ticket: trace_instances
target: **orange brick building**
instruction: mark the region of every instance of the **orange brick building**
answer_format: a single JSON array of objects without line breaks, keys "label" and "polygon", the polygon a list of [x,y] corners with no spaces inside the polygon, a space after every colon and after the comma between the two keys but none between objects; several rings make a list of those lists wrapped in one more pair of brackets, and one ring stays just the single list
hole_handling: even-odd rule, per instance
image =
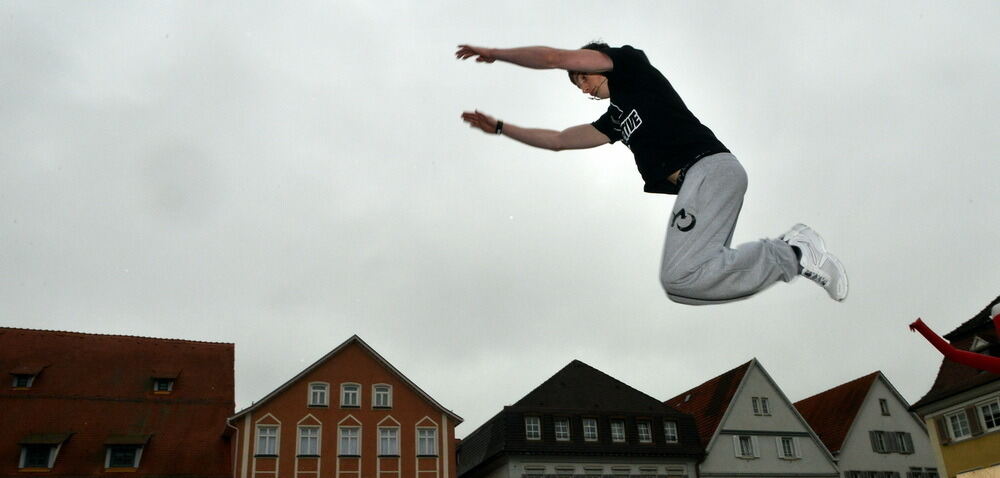
[{"label": "orange brick building", "polygon": [[463,419],[442,406],[418,387],[362,340],[355,335],[257,402],[228,419],[230,424],[237,429],[233,434],[234,478],[456,478],[454,429]]},{"label": "orange brick building", "polygon": [[234,346],[230,344],[0,327],[0,364],[5,380],[0,387],[0,476],[91,477],[101,476],[226,478],[231,477],[230,444],[226,436],[226,418],[234,412],[233,382]]}]

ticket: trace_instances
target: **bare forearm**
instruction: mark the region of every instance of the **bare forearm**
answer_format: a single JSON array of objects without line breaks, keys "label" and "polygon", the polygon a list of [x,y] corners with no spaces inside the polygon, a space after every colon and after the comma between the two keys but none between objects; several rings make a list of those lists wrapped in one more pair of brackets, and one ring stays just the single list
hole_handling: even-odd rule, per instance
[{"label": "bare forearm", "polygon": [[490,55],[495,59],[515,64],[524,67],[535,69],[550,69],[559,68],[559,60],[563,50],[542,46],[529,46],[531,47],[508,48],[497,48],[489,50]]},{"label": "bare forearm", "polygon": [[524,128],[508,123],[504,123],[502,134],[524,144],[535,147],[555,151],[560,150],[559,137],[560,132],[554,130],[535,128]]}]

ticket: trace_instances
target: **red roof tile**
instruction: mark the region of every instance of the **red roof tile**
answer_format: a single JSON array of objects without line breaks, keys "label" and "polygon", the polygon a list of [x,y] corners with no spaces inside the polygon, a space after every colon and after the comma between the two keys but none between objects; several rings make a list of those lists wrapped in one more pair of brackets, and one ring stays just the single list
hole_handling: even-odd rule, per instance
[{"label": "red roof tile", "polygon": [[881,372],[877,371],[867,375],[840,385],[794,403],[795,407],[832,453],[839,453],[848,432],[861,407],[868,392]]},{"label": "red roof tile", "polygon": [[[233,384],[234,346],[230,344],[0,327],[0,373],[44,363],[29,390],[13,390],[9,380],[0,387],[0,456],[19,456],[19,442],[30,436],[71,434],[63,443],[52,471],[54,475],[93,476],[104,475],[104,454],[107,443],[122,441],[124,437],[148,437],[139,467],[140,474],[162,476],[181,475],[224,478],[230,476],[229,445],[223,437],[227,416],[233,412]],[[153,370],[179,370],[172,393],[159,395],[152,391]],[[18,475],[17,460],[2,460],[0,464],[0,476]]]},{"label": "red roof tile", "polygon": [[746,373],[755,359],[707,381],[698,386],[676,396],[664,402],[667,405],[694,416],[702,445],[706,446],[716,430]]}]

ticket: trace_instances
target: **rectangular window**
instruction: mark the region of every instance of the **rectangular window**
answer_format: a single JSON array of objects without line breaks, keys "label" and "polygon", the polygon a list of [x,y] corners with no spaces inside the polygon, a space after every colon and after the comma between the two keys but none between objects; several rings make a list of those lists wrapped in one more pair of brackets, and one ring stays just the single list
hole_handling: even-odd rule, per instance
[{"label": "rectangular window", "polygon": [[309,406],[328,406],[328,385],[324,383],[314,383],[310,385]]},{"label": "rectangular window", "polygon": [[996,399],[991,402],[979,405],[979,411],[983,419],[984,429],[988,431],[1000,428],[1000,399]]},{"label": "rectangular window", "polygon": [[555,437],[557,441],[566,441],[570,440],[569,418],[556,418],[554,421]]},{"label": "rectangular window", "polygon": [[540,418],[533,416],[526,416],[525,419],[525,428],[526,438],[529,440],[538,440],[541,438],[540,423]]},{"label": "rectangular window", "polygon": [[740,458],[754,458],[758,457],[754,437],[750,436],[734,436],[734,443],[736,456]]},{"label": "rectangular window", "polygon": [[418,455],[425,456],[437,456],[437,429],[431,428],[420,428],[418,431]]},{"label": "rectangular window", "polygon": [[880,397],[879,402],[882,416],[889,416],[890,412],[888,407],[888,403],[886,399],[881,399]]},{"label": "rectangular window", "polygon": [[760,409],[759,398],[760,397],[752,397],[752,410],[754,415],[761,415]]},{"label": "rectangular window", "polygon": [[360,407],[360,385],[354,384],[343,384],[341,387],[341,407]]},{"label": "rectangular window", "polygon": [[257,440],[256,455],[274,456],[277,455],[277,447],[278,427],[270,425],[261,425],[257,427]]},{"label": "rectangular window", "polygon": [[770,416],[771,415],[769,405],[769,399],[766,397],[761,397],[761,409],[762,415],[766,416]]},{"label": "rectangular window", "polygon": [[598,439],[598,435],[597,420],[593,418],[583,418],[583,432],[585,441],[595,441]]},{"label": "rectangular window", "polygon": [[342,427],[339,429],[340,435],[340,441],[338,454],[341,456],[360,456],[360,449],[359,445],[360,429],[359,427]]},{"label": "rectangular window", "polygon": [[573,467],[555,466],[555,478],[573,478],[575,472],[575,468]]},{"label": "rectangular window", "polygon": [[672,466],[666,466],[666,472],[667,478],[677,478],[686,477],[686,468],[683,466],[678,466],[674,465]]},{"label": "rectangular window", "polygon": [[646,421],[641,421],[637,423],[638,429],[639,441],[643,443],[652,443],[651,427],[650,423]]},{"label": "rectangular window", "polygon": [[521,476],[524,478],[545,478],[545,468],[543,467],[525,466],[523,475]]},{"label": "rectangular window", "polygon": [[664,422],[664,427],[665,439],[667,443],[678,443],[678,437],[677,426],[676,422],[670,421]]},{"label": "rectangular window", "polygon": [[612,420],[610,424],[611,424],[611,436],[613,442],[625,442],[625,424],[623,420]]},{"label": "rectangular window", "polygon": [[32,386],[34,375],[24,374],[15,374],[13,377],[12,388],[29,388]]},{"label": "rectangular window", "polygon": [[960,439],[971,435],[969,425],[965,411],[963,410],[946,416],[947,419],[952,439]]},{"label": "rectangular window", "polygon": [[398,428],[379,428],[379,456],[399,456]]},{"label": "rectangular window", "polygon": [[29,445],[23,445],[22,452],[22,464],[21,468],[51,468],[52,456],[56,446],[43,444],[31,444]]},{"label": "rectangular window", "polygon": [[896,441],[896,450],[903,454],[910,454],[914,453],[912,438],[909,432],[895,432],[894,437]]},{"label": "rectangular window", "polygon": [[153,391],[157,393],[169,393],[173,389],[174,380],[166,378],[155,378],[153,381]]},{"label": "rectangular window", "polygon": [[389,408],[392,406],[391,393],[391,387],[387,385],[376,385],[374,388],[374,407],[379,408]]},{"label": "rectangular window", "polygon": [[590,466],[584,465],[584,478],[602,478],[604,470],[602,466]]},{"label": "rectangular window", "polygon": [[793,459],[799,457],[796,441],[794,437],[779,437],[777,440],[779,458],[788,459]]},{"label": "rectangular window", "polygon": [[141,453],[142,447],[135,445],[118,445],[114,446],[109,446],[107,450],[106,463],[106,468],[138,468],[139,460]]},{"label": "rectangular window", "polygon": [[319,456],[319,439],[320,431],[319,427],[313,426],[300,426],[298,429],[299,434],[298,455],[303,456]]},{"label": "rectangular window", "polygon": [[870,437],[872,445],[872,450],[877,453],[888,453],[889,449],[888,444],[886,438],[886,432],[882,431],[870,431]]},{"label": "rectangular window", "polygon": [[657,474],[657,468],[655,467],[639,466],[639,476],[642,478],[656,478]]}]

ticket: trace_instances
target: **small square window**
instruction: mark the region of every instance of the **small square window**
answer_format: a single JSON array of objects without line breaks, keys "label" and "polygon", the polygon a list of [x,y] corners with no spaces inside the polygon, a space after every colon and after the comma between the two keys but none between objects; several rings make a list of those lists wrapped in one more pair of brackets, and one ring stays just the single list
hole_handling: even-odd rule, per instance
[{"label": "small square window", "polygon": [[583,418],[583,425],[584,441],[597,441],[598,437],[598,430],[597,419],[593,418]]},{"label": "small square window", "polygon": [[360,406],[360,385],[356,384],[342,384],[341,389],[341,407],[345,407],[352,408]]},{"label": "small square window", "polygon": [[1000,429],[1000,399],[995,399],[987,403],[981,404],[977,407],[983,419],[984,430],[991,431],[996,429]]},{"label": "small square window", "polygon": [[967,416],[964,410],[946,416],[949,426],[952,439],[959,439],[967,437],[971,435],[970,429]]},{"label": "small square window", "polygon": [[799,457],[799,454],[796,441],[794,437],[779,437],[778,440],[779,457],[785,459],[794,459]]},{"label": "small square window", "polygon": [[54,453],[57,446],[45,444],[27,444],[22,446],[22,451],[21,468],[48,469],[52,467],[53,463]]},{"label": "small square window", "polygon": [[755,437],[751,436],[734,436],[734,444],[737,458],[756,458],[758,457]]},{"label": "small square window", "polygon": [[328,395],[329,385],[325,383],[311,383],[309,387],[310,392],[309,399],[309,406],[315,406],[324,407],[329,405],[328,400]]}]

